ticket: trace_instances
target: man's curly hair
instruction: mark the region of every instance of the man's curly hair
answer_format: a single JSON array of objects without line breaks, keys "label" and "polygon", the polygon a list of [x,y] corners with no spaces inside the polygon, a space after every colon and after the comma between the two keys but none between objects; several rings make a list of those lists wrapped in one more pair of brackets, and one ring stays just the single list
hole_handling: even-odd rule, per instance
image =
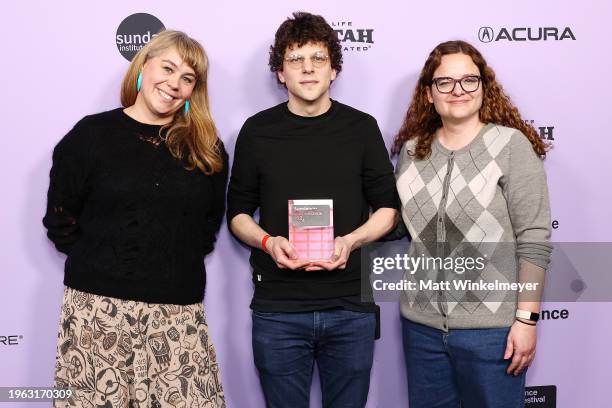
[{"label": "man's curly hair", "polygon": [[300,47],[308,43],[323,43],[328,49],[331,66],[337,73],[340,73],[342,66],[342,48],[336,33],[333,29],[322,16],[304,12],[293,12],[293,18],[289,18],[283,22],[276,32],[274,44],[270,47],[269,64],[271,71],[275,73],[283,70],[283,64],[286,50],[290,47],[296,46]]}]

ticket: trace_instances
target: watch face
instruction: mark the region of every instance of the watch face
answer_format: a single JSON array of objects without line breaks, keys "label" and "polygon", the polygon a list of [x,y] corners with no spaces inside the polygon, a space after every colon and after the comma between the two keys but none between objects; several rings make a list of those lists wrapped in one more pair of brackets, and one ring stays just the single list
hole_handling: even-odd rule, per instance
[{"label": "watch face", "polygon": [[539,320],[539,314],[537,313],[517,309],[516,313],[516,317],[517,317],[525,319],[536,322]]}]

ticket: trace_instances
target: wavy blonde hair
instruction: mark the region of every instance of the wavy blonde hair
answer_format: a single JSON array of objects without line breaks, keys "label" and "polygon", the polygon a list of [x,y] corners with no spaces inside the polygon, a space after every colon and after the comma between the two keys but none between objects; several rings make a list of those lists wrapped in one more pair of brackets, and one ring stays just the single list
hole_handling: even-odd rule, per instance
[{"label": "wavy blonde hair", "polygon": [[431,145],[434,139],[436,130],[442,126],[441,118],[427,98],[427,88],[431,86],[434,72],[439,66],[443,55],[462,53],[470,57],[479,70],[483,89],[483,101],[479,113],[479,120],[484,123],[491,123],[514,128],[519,130],[528,138],[539,157],[543,160],[551,146],[541,140],[537,131],[532,125],[525,123],[517,109],[496,79],[495,73],[485,60],[481,53],[472,45],[464,41],[450,41],[438,44],[431,52],[422,69],[410,104],[403,123],[393,142],[392,155],[398,154],[407,140],[416,139],[415,149],[408,153],[418,159],[423,159],[431,155]]},{"label": "wavy blonde hair", "polygon": [[129,67],[122,82],[121,93],[121,102],[124,107],[132,106],[136,100],[138,92],[136,88],[137,78],[143,66],[148,59],[155,57],[170,48],[174,48],[182,59],[195,71],[196,83],[190,98],[189,112],[185,113],[182,109],[175,113],[173,120],[168,124],[163,126],[159,133],[166,132],[166,142],[169,150],[176,159],[186,159],[189,171],[198,168],[207,175],[222,171],[223,163],[220,142],[209,107],[207,83],[208,65],[208,58],[202,46],[195,40],[180,31],[167,30],[159,33],[136,54]]}]

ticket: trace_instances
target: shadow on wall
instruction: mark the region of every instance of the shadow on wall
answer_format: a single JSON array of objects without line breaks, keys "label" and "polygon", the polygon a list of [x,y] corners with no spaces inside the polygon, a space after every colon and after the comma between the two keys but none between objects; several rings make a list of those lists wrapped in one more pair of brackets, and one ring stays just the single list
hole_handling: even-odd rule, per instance
[{"label": "shadow on wall", "polygon": [[[62,253],[58,252],[46,236],[46,230],[42,224],[46,203],[46,195],[49,183],[49,173],[52,161],[52,149],[82,116],[113,108],[119,106],[119,91],[124,72],[120,71],[108,79],[107,86],[99,88],[100,92],[84,102],[86,106],[96,106],[94,111],[73,114],[73,121],[56,134],[43,135],[46,139],[51,141],[48,153],[40,158],[36,166],[31,169],[27,177],[27,189],[25,193],[24,206],[22,210],[23,218],[20,223],[25,229],[23,247],[28,255],[27,260],[31,265],[35,280],[29,299],[23,299],[23,306],[28,311],[24,313],[29,316],[27,329],[30,340],[28,344],[29,357],[25,364],[27,368],[27,384],[35,386],[52,386],[54,377],[54,368],[59,319],[63,293],[63,276],[65,257]],[[76,106],[75,110],[83,109],[83,106]],[[116,90],[109,92],[102,91],[107,89]]]},{"label": "shadow on wall", "polygon": [[[253,292],[251,267],[249,263],[250,248],[244,245],[232,236],[224,219],[217,237],[217,241],[214,252],[207,257],[207,290],[205,301],[209,326],[217,352],[226,400],[227,406],[246,407],[261,407],[265,406],[253,357],[251,342],[251,311],[249,307]],[[238,128],[228,130],[218,126],[220,134],[232,163],[235,144],[238,136],[239,128],[248,117],[262,110],[286,100],[286,92],[277,83],[267,68],[268,44],[263,44],[252,53],[248,64],[244,65],[244,70],[238,74],[238,78],[232,78],[229,71],[218,65],[211,65],[211,79],[215,80],[209,84],[211,105],[221,105],[219,98],[227,105],[236,107],[236,112],[247,112],[243,118],[219,118],[218,123],[231,124],[238,123]],[[232,88],[218,88],[217,84],[229,84]]]},{"label": "shadow on wall", "polygon": [[[381,337],[376,343],[374,361],[371,376],[372,381],[368,401],[368,407],[377,407],[377,401],[388,400],[389,395],[397,396],[397,406],[407,406],[408,396],[406,370],[402,344],[402,337],[400,321],[399,306],[396,302],[379,303],[381,310]],[[384,111],[388,115],[380,123],[382,133],[387,147],[390,153],[394,138],[401,126],[407,112],[418,77],[418,72],[414,72],[407,75],[394,87],[394,91],[384,104]],[[397,155],[391,160],[396,161]]]},{"label": "shadow on wall", "polygon": [[[390,151],[393,143],[393,139],[399,130],[403,122],[414,92],[415,87],[419,76],[419,72],[412,72],[402,78],[402,80],[394,87],[394,91],[390,98],[386,101],[385,108],[387,115],[384,122],[387,126],[382,130],[388,150]],[[393,157],[394,164],[398,157]]]},{"label": "shadow on wall", "polygon": [[287,93],[286,88],[277,82],[276,75],[271,72],[268,65],[269,51],[270,44],[266,42],[260,46],[252,53],[241,77],[246,79],[243,83],[243,89],[239,89],[239,93],[246,96],[245,105],[253,111],[247,116],[250,116],[260,111],[276,105],[287,100]]},{"label": "shadow on wall", "polygon": [[41,158],[37,164],[28,175],[28,180],[24,203],[25,208],[22,212],[24,219],[19,223],[25,227],[23,247],[34,276],[34,287],[29,291],[31,298],[22,300],[21,305],[27,310],[28,322],[27,332],[30,340],[27,344],[28,348],[28,358],[24,364],[26,371],[26,384],[33,386],[53,386],[55,356],[60,312],[63,290],[63,273],[65,256],[57,251],[51,242],[46,238],[46,231],[42,223],[46,202],[46,193],[49,181],[49,172],[51,164],[51,150],[47,156]]}]

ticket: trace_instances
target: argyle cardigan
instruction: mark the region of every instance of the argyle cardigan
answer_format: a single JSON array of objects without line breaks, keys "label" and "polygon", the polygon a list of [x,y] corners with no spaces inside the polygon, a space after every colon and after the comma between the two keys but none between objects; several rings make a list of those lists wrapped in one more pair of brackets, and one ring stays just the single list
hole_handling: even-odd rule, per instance
[{"label": "argyle cardigan", "polygon": [[[415,140],[409,140],[402,148],[396,168],[397,187],[402,203],[402,217],[412,238],[408,253],[413,257],[438,257],[442,258],[479,257],[485,260],[483,269],[473,268],[461,274],[438,266],[423,267],[404,276],[406,280],[439,282],[459,279],[487,282],[518,282],[519,258],[545,271],[549,263],[552,247],[549,243],[550,233],[550,212],[546,179],[542,161],[535,153],[529,140],[519,130],[487,123],[469,144],[457,151],[449,151],[435,138],[429,157],[419,160],[407,153],[414,148]],[[477,328],[508,327],[513,323],[516,307],[517,291],[487,291],[456,288],[418,288],[403,291],[400,303],[402,315],[409,320],[446,331],[455,328]]]}]

